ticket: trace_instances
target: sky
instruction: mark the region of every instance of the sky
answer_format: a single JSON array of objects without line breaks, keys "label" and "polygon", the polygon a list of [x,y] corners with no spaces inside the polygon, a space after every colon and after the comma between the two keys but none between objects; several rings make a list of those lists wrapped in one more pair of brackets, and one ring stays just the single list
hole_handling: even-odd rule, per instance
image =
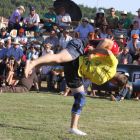
[{"label": "sky", "polygon": [[120,11],[125,11],[130,12],[130,10],[132,14],[137,15],[137,12],[136,12],[140,7],[140,0],[74,0],[73,1],[78,4],[83,4],[85,6],[91,7],[91,8],[96,6],[97,8],[97,1],[98,1],[98,7],[110,8],[113,7],[117,10]]}]

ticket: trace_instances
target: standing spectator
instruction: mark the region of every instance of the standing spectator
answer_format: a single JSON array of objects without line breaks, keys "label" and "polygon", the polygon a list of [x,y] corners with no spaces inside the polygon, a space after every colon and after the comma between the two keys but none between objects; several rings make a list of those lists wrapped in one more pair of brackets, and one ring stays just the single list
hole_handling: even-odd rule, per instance
[{"label": "standing spectator", "polygon": [[103,22],[102,25],[95,35],[95,37],[96,39],[99,34],[99,38],[103,39],[108,38],[109,38],[109,34],[111,38],[109,39],[113,40],[114,36],[112,32],[110,31],[108,27],[108,23],[107,22]]},{"label": "standing spectator", "polygon": [[14,41],[19,40],[17,41],[21,44],[18,46],[22,47],[23,51],[26,51],[26,47],[27,49],[26,45],[28,40],[27,36],[24,35],[24,29],[22,28],[20,29],[19,30],[19,36],[15,37]]},{"label": "standing spectator", "polygon": [[45,27],[41,28],[41,34],[46,31],[50,32],[53,28],[54,25],[56,21],[56,15],[54,13],[54,8],[55,7],[51,6],[49,8],[49,13],[45,13],[44,18],[43,16],[44,26]]},{"label": "standing spectator", "polygon": [[129,49],[126,47],[125,46],[124,52],[121,54],[120,54],[118,58],[117,58],[119,63],[122,63],[122,61],[125,57],[127,59],[128,63],[128,64],[132,64],[133,60],[131,55],[129,53]]},{"label": "standing spectator", "polygon": [[40,55],[40,51],[41,52],[44,40],[45,39],[41,36],[40,35],[40,31],[38,28],[35,32],[35,36],[31,38],[30,37],[29,44],[31,45],[35,44],[37,49]]},{"label": "standing spectator", "polygon": [[1,39],[0,42],[0,76],[4,75],[3,74],[3,73],[5,66],[6,55],[7,51],[6,47],[4,47],[4,40]]},{"label": "standing spectator", "polygon": [[30,13],[26,14],[23,20],[23,26],[22,27],[24,30],[25,36],[26,34],[26,30],[33,30],[35,32],[38,28],[39,30],[39,25],[40,19],[38,14],[36,13],[35,12],[35,7],[31,6],[30,9]]},{"label": "standing spectator", "polygon": [[63,35],[60,39],[59,41],[59,45],[60,49],[59,47],[60,50],[65,49],[69,41],[73,39],[71,38],[73,37],[69,36],[69,30],[65,30],[63,31]]},{"label": "standing spectator", "polygon": [[53,28],[50,32],[50,36],[45,39],[44,44],[45,45],[46,44],[50,44],[51,46],[51,51],[52,49],[55,53],[57,51],[59,44],[59,40],[56,36],[55,30]]},{"label": "standing spectator", "polygon": [[6,46],[7,50],[10,48],[11,44],[11,38],[10,34],[6,32],[6,28],[2,27],[4,28],[1,28],[0,37],[0,39],[3,39],[5,43],[5,48]]},{"label": "standing spectator", "polygon": [[113,33],[115,37],[116,36],[123,35],[126,39],[127,37],[127,30],[125,29],[123,29],[124,23],[123,21],[119,21],[118,24],[118,28],[115,29]]},{"label": "standing spectator", "polygon": [[[132,81],[131,83],[128,79],[127,82],[127,83],[125,87],[121,88],[119,88],[120,94],[119,92],[119,96],[114,97],[112,94],[110,95],[112,100],[115,101],[123,101],[125,97],[128,99],[132,98],[131,97],[131,95],[133,90]],[[129,80],[129,73],[124,73],[124,74]]]},{"label": "standing spectator", "polygon": [[82,25],[78,26],[75,30],[74,28],[73,37],[74,39],[75,37],[75,31],[76,33],[79,32],[80,34],[80,39],[85,40],[83,39],[88,39],[88,33],[90,32],[94,32],[94,30],[92,26],[90,25],[88,21],[89,21],[87,17],[84,17],[82,20]]},{"label": "standing spectator", "polygon": [[139,54],[138,56],[138,50],[140,47],[140,41],[138,41],[138,37],[137,34],[133,34],[132,36],[132,40],[129,41],[126,47],[129,49],[129,53],[130,53],[133,59],[133,61],[137,59],[138,59]]},{"label": "standing spectator", "polygon": [[17,35],[19,35],[18,32],[21,27],[19,23],[21,18],[21,15],[24,11],[25,13],[25,10],[23,6],[19,6],[18,9],[15,10],[12,14],[9,20],[8,25],[8,33],[9,33],[12,31],[10,30],[17,29]]},{"label": "standing spectator", "polygon": [[110,16],[106,17],[108,18],[106,19],[110,29],[113,29],[111,28],[116,29],[117,28],[118,20],[119,22],[119,17],[115,15],[115,10],[116,9],[112,8],[110,10]]},{"label": "standing spectator", "polygon": [[124,22],[124,24],[123,28],[126,29],[127,29],[127,33],[129,33],[130,29],[130,27],[132,23],[130,18],[127,18],[127,14],[128,16],[127,11],[123,11],[121,14],[122,18],[119,20]]},{"label": "standing spectator", "polygon": [[66,29],[70,30],[70,28],[71,18],[69,14],[65,12],[65,8],[63,7],[60,8],[60,13],[57,18],[56,20],[57,28],[58,26],[57,35],[60,39],[60,31],[62,34],[63,30],[67,30]]},{"label": "standing spectator", "polygon": [[100,9],[100,10],[96,12],[96,16],[94,20],[94,25],[93,26],[96,33],[100,28],[101,28],[102,24],[103,23],[105,19],[104,20],[105,13],[103,9]]},{"label": "standing spectator", "polygon": [[138,28],[140,31],[140,7],[137,12],[136,10],[137,14],[138,12],[138,17],[137,17],[132,21],[138,21],[139,25],[139,28]]},{"label": "standing spectator", "polygon": [[21,62],[23,55],[23,51],[21,47],[19,45],[18,40],[14,41],[16,42],[12,42],[13,46],[11,46],[6,55],[7,56],[6,61],[7,64],[9,61],[10,56],[13,55],[14,55],[15,59],[15,60],[18,65],[17,75],[19,75],[20,68],[21,66]]}]

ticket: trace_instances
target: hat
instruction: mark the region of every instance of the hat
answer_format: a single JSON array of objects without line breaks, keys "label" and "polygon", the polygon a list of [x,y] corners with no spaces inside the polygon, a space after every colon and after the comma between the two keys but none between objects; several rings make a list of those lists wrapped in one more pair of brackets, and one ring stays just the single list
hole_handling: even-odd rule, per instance
[{"label": "hat", "polygon": [[135,12],[139,12],[140,11],[140,7],[138,10],[138,11]]},{"label": "hat", "polygon": [[19,32],[23,32],[24,34],[24,30],[25,29],[21,28],[20,27]]},{"label": "hat", "polygon": [[132,38],[137,38],[138,40],[138,35],[136,34],[134,34],[133,33]]},{"label": "hat", "polygon": [[35,7],[31,6],[30,9],[30,11],[34,11],[35,9]]},{"label": "hat", "polygon": [[60,10],[63,9],[65,9],[65,7],[61,7]]},{"label": "hat", "polygon": [[17,39],[13,42],[10,43],[15,44],[19,45],[20,44]]},{"label": "hat", "polygon": [[5,26],[4,28],[3,26],[1,29],[1,32],[5,32],[6,30]]},{"label": "hat", "polygon": [[124,73],[125,76],[129,77],[129,73]]},{"label": "hat", "polygon": [[118,35],[120,36],[116,36],[116,38],[122,39],[126,38],[122,35]]},{"label": "hat", "polygon": [[128,15],[127,12],[128,11],[122,11],[121,15]]},{"label": "hat", "polygon": [[105,16],[105,13],[103,9],[99,9],[96,13],[97,14],[99,13],[103,13]]},{"label": "hat", "polygon": [[104,26],[108,26],[108,23],[107,22],[103,22],[102,25]]},{"label": "hat", "polygon": [[34,31],[40,33],[40,30],[38,29]]},{"label": "hat", "polygon": [[49,9],[55,9],[54,6],[50,6]]},{"label": "hat", "polygon": [[119,23],[124,24],[124,22],[120,20],[118,23],[119,25]]},{"label": "hat", "polygon": [[86,20],[88,22],[89,21],[87,17],[85,17],[83,18],[81,19],[84,20],[82,19]]},{"label": "hat", "polygon": [[19,6],[18,9],[21,9],[25,12],[24,6]]},{"label": "hat", "polygon": [[4,45],[4,40],[2,39],[1,38],[0,43],[3,43]]}]

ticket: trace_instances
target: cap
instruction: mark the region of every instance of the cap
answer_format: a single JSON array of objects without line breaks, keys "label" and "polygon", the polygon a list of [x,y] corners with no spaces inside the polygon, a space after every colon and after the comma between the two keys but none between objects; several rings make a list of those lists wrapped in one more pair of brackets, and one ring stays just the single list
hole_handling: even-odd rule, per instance
[{"label": "cap", "polygon": [[102,25],[104,26],[108,26],[108,23],[107,22],[103,22]]},{"label": "cap", "polygon": [[125,76],[129,77],[129,73],[124,73]]},{"label": "cap", "polygon": [[87,17],[83,17],[85,18],[82,18],[82,20],[85,19],[83,20],[89,21]]},{"label": "cap", "polygon": [[23,32],[24,34],[24,30],[25,29],[21,28],[20,27],[19,32]]},{"label": "cap", "polygon": [[61,7],[60,10],[63,9],[65,9],[65,7]]},{"label": "cap", "polygon": [[18,9],[21,9],[25,12],[24,6],[19,6]]},{"label": "cap", "polygon": [[49,9],[54,9],[54,6],[50,6]]},{"label": "cap", "polygon": [[32,5],[30,8],[30,11],[34,11],[35,9],[34,5],[33,7]]},{"label": "cap", "polygon": [[40,30],[38,29],[34,31],[40,33]]},{"label": "cap", "polygon": [[135,12],[139,12],[140,11],[140,7],[138,10],[138,11]]},{"label": "cap", "polygon": [[124,24],[124,22],[120,20],[118,23]]},{"label": "cap", "polygon": [[118,35],[120,36],[116,36],[116,38],[122,39],[126,38],[122,35]]},{"label": "cap", "polygon": [[5,32],[6,30],[5,26],[4,28],[3,26],[1,29],[1,32]]},{"label": "cap", "polygon": [[138,40],[138,35],[136,34],[134,34],[133,33],[132,38],[137,38]]},{"label": "cap", "polygon": [[2,39],[1,38],[0,43],[3,43],[4,45],[4,40]]}]

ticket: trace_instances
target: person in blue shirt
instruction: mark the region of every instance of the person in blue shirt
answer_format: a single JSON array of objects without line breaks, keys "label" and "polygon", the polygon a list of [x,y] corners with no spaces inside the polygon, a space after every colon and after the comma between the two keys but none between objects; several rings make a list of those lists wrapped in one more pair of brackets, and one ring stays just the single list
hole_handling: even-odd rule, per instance
[{"label": "person in blue shirt", "polygon": [[91,32],[95,32],[93,26],[91,26],[88,22],[88,18],[86,17],[85,16],[82,20],[82,24],[75,29],[74,30],[73,34],[73,38],[75,38],[75,33],[78,33],[79,31],[80,35],[80,39],[85,40],[83,39],[88,39],[88,33]]}]

